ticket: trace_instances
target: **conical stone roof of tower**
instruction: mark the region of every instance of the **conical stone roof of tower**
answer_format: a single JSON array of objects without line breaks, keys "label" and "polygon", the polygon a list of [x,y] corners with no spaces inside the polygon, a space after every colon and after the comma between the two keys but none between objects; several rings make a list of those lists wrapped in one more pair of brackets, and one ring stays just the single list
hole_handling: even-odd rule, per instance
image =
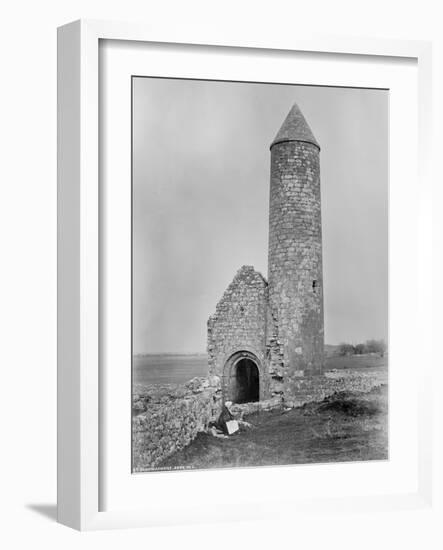
[{"label": "conical stone roof of tower", "polygon": [[270,147],[272,148],[275,144],[284,142],[297,141],[311,143],[320,149],[320,147],[312,132],[312,131],[297,104],[294,103],[291,109],[277,134]]}]

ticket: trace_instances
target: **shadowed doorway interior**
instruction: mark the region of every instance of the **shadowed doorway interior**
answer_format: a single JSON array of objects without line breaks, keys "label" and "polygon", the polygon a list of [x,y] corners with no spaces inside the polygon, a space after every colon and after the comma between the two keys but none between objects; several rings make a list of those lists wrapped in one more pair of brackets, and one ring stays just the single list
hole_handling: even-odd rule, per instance
[{"label": "shadowed doorway interior", "polygon": [[233,401],[236,403],[243,403],[259,401],[259,371],[257,366],[251,359],[245,358],[237,362],[235,366],[233,394]]}]

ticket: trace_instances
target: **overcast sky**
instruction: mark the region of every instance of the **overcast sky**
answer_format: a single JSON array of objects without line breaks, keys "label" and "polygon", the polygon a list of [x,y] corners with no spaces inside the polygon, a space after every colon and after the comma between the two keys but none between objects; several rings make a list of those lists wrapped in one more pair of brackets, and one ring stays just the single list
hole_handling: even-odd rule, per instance
[{"label": "overcast sky", "polygon": [[269,146],[293,103],[297,102],[320,145],[325,317],[325,343],[335,344],[345,341],[356,343],[372,338],[387,338],[388,314],[388,91],[278,85],[213,82],[144,78],[135,78],[134,83],[133,276],[134,352],[204,352],[206,348],[206,321],[241,265],[252,265],[267,277],[268,219],[270,156]]}]

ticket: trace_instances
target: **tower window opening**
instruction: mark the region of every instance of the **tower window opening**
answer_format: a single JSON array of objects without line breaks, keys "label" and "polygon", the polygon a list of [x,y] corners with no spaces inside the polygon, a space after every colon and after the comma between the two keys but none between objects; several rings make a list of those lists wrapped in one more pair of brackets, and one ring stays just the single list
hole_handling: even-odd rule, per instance
[{"label": "tower window opening", "polygon": [[313,280],[312,283],[312,288],[315,293],[315,291],[318,285],[317,280]]}]

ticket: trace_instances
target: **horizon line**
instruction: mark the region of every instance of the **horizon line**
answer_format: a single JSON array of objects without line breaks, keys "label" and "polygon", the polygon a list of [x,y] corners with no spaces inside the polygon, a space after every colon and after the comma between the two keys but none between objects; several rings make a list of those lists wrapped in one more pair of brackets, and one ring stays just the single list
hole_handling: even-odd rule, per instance
[{"label": "horizon line", "polygon": [[[133,352],[132,356],[153,355],[167,355],[172,356],[195,355],[207,355],[207,350],[203,351],[175,351],[171,352],[159,351],[143,351]],[[344,343],[348,343],[352,345],[356,345],[352,342],[348,342],[345,341],[334,344],[325,343],[324,346],[333,346],[337,347]],[[386,338],[368,338],[361,343],[364,343],[369,340],[382,340],[386,342]]]}]

